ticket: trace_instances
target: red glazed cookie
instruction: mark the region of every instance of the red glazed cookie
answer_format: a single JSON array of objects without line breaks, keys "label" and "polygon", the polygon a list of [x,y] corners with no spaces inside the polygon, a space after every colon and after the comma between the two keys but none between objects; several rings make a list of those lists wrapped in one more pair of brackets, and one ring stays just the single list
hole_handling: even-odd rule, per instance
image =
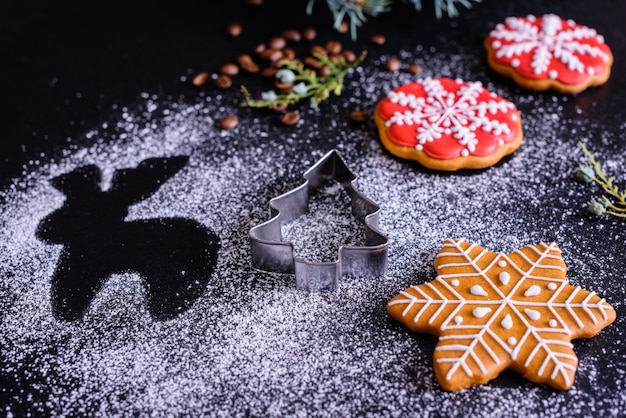
[{"label": "red glazed cookie", "polygon": [[480,82],[467,82],[445,78],[427,78],[422,80],[401,86],[392,91],[378,105],[375,111],[375,119],[383,145],[393,154],[399,157],[418,161],[422,165],[430,169],[450,171],[467,168],[472,169],[484,168],[495,164],[503,157],[514,152],[520,146],[523,136],[520,116],[514,104],[484,89]]},{"label": "red glazed cookie", "polygon": [[590,86],[603,84],[609,79],[613,57],[602,36],[593,29],[577,24],[571,20],[563,20],[552,13],[541,17],[529,15],[525,18],[517,17],[507,18],[504,23],[498,24],[485,40],[488,62],[492,68],[503,75],[512,77],[520,86],[535,90],[552,89],[567,93],[578,93]]},{"label": "red glazed cookie", "polygon": [[570,340],[583,337],[592,337],[616,319],[615,310],[603,299],[594,293],[568,283],[566,279],[566,267],[557,244],[545,243],[524,247],[509,254],[495,253],[463,240],[446,240],[435,260],[435,267],[438,275],[433,281],[406,289],[388,303],[388,313],[412,331],[430,333],[440,337],[434,355],[435,374],[441,386],[446,390],[454,391],[488,382],[505,369],[515,370],[531,381],[546,384],[557,389],[566,390],[573,386],[577,363],[577,358]]}]

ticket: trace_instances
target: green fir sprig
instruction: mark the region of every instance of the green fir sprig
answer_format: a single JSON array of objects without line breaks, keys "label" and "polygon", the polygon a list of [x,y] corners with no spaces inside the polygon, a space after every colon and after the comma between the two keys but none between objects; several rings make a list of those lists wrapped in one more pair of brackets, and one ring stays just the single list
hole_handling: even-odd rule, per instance
[{"label": "green fir sprig", "polygon": [[[343,21],[347,21],[350,26],[351,37],[354,41],[357,37],[357,28],[363,25],[367,20],[366,16],[374,16],[391,10],[392,0],[309,0],[306,9],[308,15],[312,14],[314,4],[318,1],[324,1],[327,5],[333,16],[333,25],[335,29],[340,30]],[[446,15],[453,18],[459,15],[459,5],[469,9],[473,3],[480,3],[482,0],[433,0],[435,13],[438,19]],[[413,5],[416,11],[420,12],[422,9],[422,0],[401,0],[405,3],[409,3]]]},{"label": "green fir sprig", "polygon": [[319,61],[321,66],[327,66],[329,70],[328,75],[323,76],[319,75],[313,70],[305,67],[302,62],[291,59],[285,59],[280,62],[282,68],[276,73],[277,80],[293,85],[286,93],[277,93],[273,90],[263,92],[260,99],[254,99],[246,87],[242,85],[241,90],[245,97],[244,106],[260,108],[283,108],[308,98],[312,107],[316,107],[333,93],[339,97],[343,88],[345,76],[362,62],[366,55],[365,50],[354,62],[349,63],[342,57],[332,59],[322,54],[312,54]]},{"label": "green fir sprig", "polygon": [[[442,18],[444,14],[451,18],[457,17],[459,13],[458,5],[461,5],[468,9],[472,6],[471,2],[480,3],[482,0],[434,0],[435,12],[436,16],[438,19]],[[422,4],[421,0],[404,0],[405,2],[409,2],[414,5],[415,9],[418,11],[422,11]]]},{"label": "green fir sprig", "polygon": [[[333,27],[339,31],[343,22],[347,20],[350,26],[351,39],[356,40],[357,36],[357,28],[363,25],[367,20],[366,15],[375,16],[379,14],[390,10],[391,0],[326,0],[327,5],[333,15]],[[313,6],[317,0],[309,0],[306,11],[310,15],[312,14]]]},{"label": "green fir sprig", "polygon": [[626,218],[626,190],[622,191],[614,184],[615,180],[613,177],[608,177],[595,157],[586,147],[582,142],[578,143],[587,158],[589,162],[578,165],[577,174],[578,178],[585,182],[597,184],[601,189],[603,193],[600,198],[594,198],[587,202],[586,206],[589,211],[597,216],[608,215],[624,218]]}]

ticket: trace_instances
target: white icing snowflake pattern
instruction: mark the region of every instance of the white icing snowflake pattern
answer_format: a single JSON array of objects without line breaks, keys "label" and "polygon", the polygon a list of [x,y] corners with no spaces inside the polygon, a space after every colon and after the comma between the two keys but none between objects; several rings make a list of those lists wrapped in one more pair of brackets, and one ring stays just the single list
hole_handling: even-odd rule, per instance
[{"label": "white icing snowflake pattern", "polygon": [[475,151],[479,140],[476,134],[478,129],[496,136],[511,134],[511,129],[508,123],[501,121],[494,117],[497,113],[506,113],[515,108],[512,103],[492,95],[490,100],[486,101],[477,99],[486,91],[480,82],[471,82],[465,83],[460,80],[455,81],[462,86],[453,92],[446,89],[439,79],[426,78],[417,82],[421,84],[425,92],[425,97],[419,97],[411,93],[407,94],[402,91],[391,91],[388,95],[390,102],[407,108],[403,111],[396,111],[386,122],[387,127],[394,125],[417,125],[417,150],[422,150],[424,144],[438,140],[444,135],[452,135],[464,148],[461,153],[464,157]]},{"label": "white icing snowflake pattern", "polygon": [[556,60],[565,65],[568,70],[582,74],[594,75],[596,71],[592,65],[585,65],[585,60],[589,58],[600,58],[605,62],[609,60],[609,55],[596,45],[603,43],[603,37],[593,29],[577,24],[571,20],[566,22],[556,15],[549,14],[542,17],[540,25],[535,25],[537,18],[531,15],[525,18],[510,17],[505,20],[505,24],[498,24],[494,30],[489,35],[492,40],[491,45],[495,52],[495,57],[512,59],[510,63],[512,67],[519,68],[522,59],[530,57],[530,67],[536,76],[546,73],[549,78],[556,79],[559,75],[557,70],[551,69],[551,63]]},{"label": "white icing snowflake pattern", "polygon": [[437,258],[436,265],[439,275],[434,281],[407,289],[390,302],[390,306],[404,306],[400,320],[413,330],[432,332],[440,336],[435,355],[436,366],[444,380],[442,387],[457,378],[471,380],[478,375],[478,381],[485,381],[491,370],[502,370],[512,364],[516,370],[522,370],[529,379],[563,389],[571,387],[576,369],[577,359],[570,340],[582,336],[592,336],[615,318],[613,308],[596,294],[571,285],[565,279],[565,268],[559,248],[553,243],[525,247],[510,254],[496,254],[461,240],[447,240]]}]

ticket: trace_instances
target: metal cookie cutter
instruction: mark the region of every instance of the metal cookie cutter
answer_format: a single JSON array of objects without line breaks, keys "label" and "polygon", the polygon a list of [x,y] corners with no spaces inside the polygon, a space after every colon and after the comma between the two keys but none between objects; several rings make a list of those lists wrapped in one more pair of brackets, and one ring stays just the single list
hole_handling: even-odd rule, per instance
[{"label": "metal cookie cutter", "polygon": [[[387,264],[388,238],[378,230],[379,206],[360,193],[353,184],[356,178],[337,150],[331,150],[308,170],[304,173],[305,183],[286,193],[270,200],[271,219],[250,229],[251,253],[254,267],[267,271],[283,273],[295,273],[297,289],[313,291],[337,291],[340,277],[345,274],[382,276],[386,274]],[[323,184],[333,179],[340,183],[351,199],[352,214],[365,225],[365,246],[340,246],[338,252],[338,259],[333,262],[308,262],[294,256],[293,243],[282,240],[281,225],[291,221],[306,213],[310,196],[320,189]]]}]

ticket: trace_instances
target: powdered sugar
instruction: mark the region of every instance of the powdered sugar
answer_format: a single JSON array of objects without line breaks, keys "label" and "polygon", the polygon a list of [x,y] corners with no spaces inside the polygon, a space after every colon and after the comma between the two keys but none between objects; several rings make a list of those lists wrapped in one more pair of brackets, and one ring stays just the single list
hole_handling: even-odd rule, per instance
[{"label": "powdered sugar", "polygon": [[[601,133],[608,145],[616,141],[615,134],[604,132],[584,119],[561,120],[568,97],[540,96],[491,82],[478,57],[418,50],[399,53],[401,58],[424,62],[424,75],[480,80],[491,90],[517,104],[526,138],[517,153],[494,167],[478,172],[443,174],[426,171],[415,164],[391,157],[380,145],[373,123],[351,127],[347,113],[356,107],[369,110],[391,89],[412,79],[411,75],[378,71],[386,57],[374,58],[351,76],[342,98],[322,104],[319,111],[302,108],[303,121],[296,130],[278,126],[272,116],[237,108],[237,94],[175,101],[146,93],[143,104],[120,110],[106,128],[98,121],[87,134],[95,144],[29,172],[2,193],[0,219],[0,330],[2,397],[6,414],[45,413],[53,415],[122,414],[325,416],[530,416],[618,415],[625,407],[626,364],[623,359],[625,276],[623,255],[610,250],[623,247],[626,231],[623,221],[590,218],[580,206],[590,195],[588,186],[574,182],[572,172],[580,156],[575,143]],[[490,384],[457,393],[446,393],[437,386],[432,367],[434,337],[412,334],[388,317],[385,303],[400,290],[435,278],[432,262],[444,238],[468,238],[493,251],[504,252],[542,241],[556,241],[562,249],[571,282],[599,293],[618,310],[618,320],[594,339],[573,342],[580,364],[573,390],[561,393],[529,383],[511,371]],[[133,167],[146,158],[188,154],[190,163],[152,196],[132,207],[128,220],[178,216],[193,219],[216,232],[221,241],[217,268],[203,294],[190,309],[169,321],[153,321],[145,306],[142,278],[131,272],[115,275],[106,282],[83,319],[74,323],[58,322],[51,315],[50,282],[61,248],[43,243],[34,234],[39,221],[62,204],[64,198],[47,180],[84,164],[95,163],[104,171],[103,187],[107,187],[115,169]],[[357,188],[381,206],[380,229],[391,238],[388,277],[343,277],[338,294],[296,292],[293,276],[264,273],[251,268],[247,230],[269,217],[268,200],[301,184],[304,171],[331,148],[337,148],[357,176]],[[314,218],[328,224],[342,219],[348,233],[336,234],[338,239],[359,238],[358,224],[347,219],[345,201],[313,206]],[[305,217],[293,240],[305,234],[308,244],[298,247],[303,257],[324,257],[314,250],[329,240],[329,231],[308,225]],[[625,157],[594,149],[616,175],[624,176]],[[230,113],[238,113],[242,124],[233,131],[220,131],[213,122]]]}]

